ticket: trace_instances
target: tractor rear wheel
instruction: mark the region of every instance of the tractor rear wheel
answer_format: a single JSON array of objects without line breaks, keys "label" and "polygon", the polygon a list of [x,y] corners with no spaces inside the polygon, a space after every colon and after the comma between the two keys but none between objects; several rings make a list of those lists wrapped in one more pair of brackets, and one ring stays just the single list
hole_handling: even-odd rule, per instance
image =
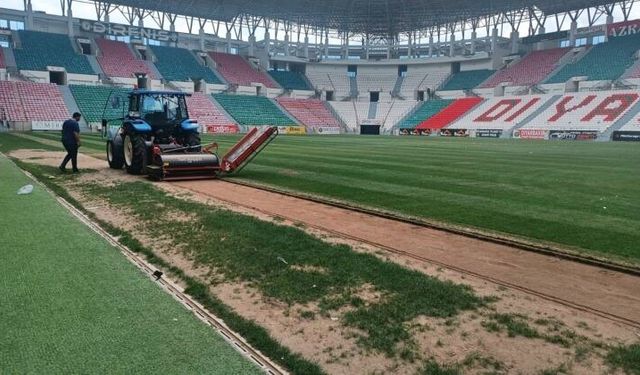
[{"label": "tractor rear wheel", "polygon": [[189,152],[200,152],[201,150],[201,142],[200,135],[197,133],[190,133],[185,136],[185,146],[194,147],[189,149]]},{"label": "tractor rear wheel", "polygon": [[117,147],[113,141],[108,141],[106,146],[107,160],[110,168],[115,169],[122,169],[124,162],[124,157],[122,147]]},{"label": "tractor rear wheel", "polygon": [[137,175],[141,174],[145,171],[146,163],[146,148],[144,140],[141,136],[133,134],[127,134],[124,139],[123,147],[124,149],[124,164],[128,173],[130,174]]}]

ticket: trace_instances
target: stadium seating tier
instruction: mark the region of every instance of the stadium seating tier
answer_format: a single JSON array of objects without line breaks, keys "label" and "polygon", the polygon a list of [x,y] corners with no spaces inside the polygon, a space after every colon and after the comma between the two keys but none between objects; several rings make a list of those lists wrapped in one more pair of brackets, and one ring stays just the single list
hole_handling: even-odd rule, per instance
[{"label": "stadium seating tier", "polygon": [[224,109],[228,113],[240,124],[246,126],[259,126],[263,125],[284,126],[296,126],[295,122],[280,110],[270,99],[260,96],[238,95],[218,94],[214,94],[213,97]]},{"label": "stadium seating tier", "polygon": [[286,71],[277,71],[273,70],[269,71],[269,75],[281,86],[286,89],[295,90],[313,90],[308,84],[306,80],[302,74],[298,72]]},{"label": "stadium seating tier", "polygon": [[149,46],[156,57],[155,64],[159,71],[166,80],[171,81],[189,82],[194,78],[199,78],[208,83],[215,84],[221,84],[220,79],[207,67],[199,63],[191,52],[182,48],[163,46]]},{"label": "stadium seating tier", "polygon": [[61,93],[55,84],[26,82],[22,81],[0,81],[0,119],[4,119],[10,121],[63,121],[69,117],[69,113]]},{"label": "stadium seating tier", "polygon": [[455,100],[438,113],[423,121],[415,128],[420,129],[440,129],[449,126],[455,122],[484,100],[479,97],[469,97]]},{"label": "stadium seating tier", "polygon": [[103,118],[103,114],[106,119],[114,119],[123,117],[123,107],[116,108],[106,105],[112,93],[118,95],[122,98],[126,98],[131,89],[127,89],[107,86],[71,85],[70,85],[69,87],[75,99],[78,106],[86,121],[90,123],[95,123],[100,122]]},{"label": "stadium seating tier", "polygon": [[216,52],[209,52],[209,56],[216,62],[216,69],[224,78],[228,83],[244,86],[251,86],[252,83],[260,83],[269,88],[276,88],[276,86],[270,78],[262,72],[253,67],[250,63],[241,56],[231,54]]},{"label": "stadium seating tier", "polygon": [[282,97],[277,99],[278,103],[297,119],[299,121],[310,129],[316,129],[322,127],[339,128],[340,126],[339,122],[335,119],[331,112],[327,109],[322,101],[317,99],[295,99]]},{"label": "stadium seating tier", "polygon": [[97,37],[96,41],[101,53],[97,58],[105,74],[110,77],[114,77],[135,78],[135,73],[146,73],[148,78],[158,79],[153,72],[147,65],[145,61],[137,59],[131,50],[125,43]]},{"label": "stadium seating tier", "polygon": [[546,83],[564,83],[573,77],[586,76],[590,81],[605,80],[615,80],[622,76],[627,68],[631,67],[635,61],[634,56],[636,52],[640,49],[640,34],[636,34],[628,36],[609,38],[608,42],[595,45],[580,59],[566,65],[554,75],[547,80]]},{"label": "stadium seating tier", "polygon": [[21,70],[47,71],[47,66],[63,67],[68,73],[86,74],[90,75],[95,74],[86,57],[77,53],[72,46],[70,38],[66,35],[24,30],[20,30],[19,35],[21,47],[14,50],[17,67]]},{"label": "stadium seating tier", "polygon": [[214,126],[232,127],[237,128],[237,126],[229,119],[214,104],[207,95],[197,92],[187,97],[187,103],[189,115],[191,119],[197,120],[199,125],[204,129]]},{"label": "stadium seating tier", "polygon": [[400,129],[414,129],[422,122],[430,118],[438,113],[449,105],[453,102],[453,100],[433,99],[425,102],[410,116],[402,121],[402,122],[399,126]]},{"label": "stadium seating tier", "polygon": [[453,74],[449,80],[445,83],[441,89],[442,91],[455,90],[469,90],[475,88],[481,84],[494,74],[496,72],[493,70],[484,69],[482,70],[475,70],[463,71]]},{"label": "stadium seating tier", "polygon": [[508,67],[499,71],[492,77],[479,87],[484,88],[493,88],[504,82],[509,82],[513,86],[530,86],[538,83],[542,81],[554,70],[561,59],[569,52],[570,48],[556,48],[552,49],[531,52],[526,55],[520,60],[514,63]]},{"label": "stadium seating tier", "polygon": [[566,94],[522,127],[528,129],[597,131],[603,132],[618,121],[638,103],[640,98],[640,93],[631,91],[616,91],[612,92],[593,92]]}]

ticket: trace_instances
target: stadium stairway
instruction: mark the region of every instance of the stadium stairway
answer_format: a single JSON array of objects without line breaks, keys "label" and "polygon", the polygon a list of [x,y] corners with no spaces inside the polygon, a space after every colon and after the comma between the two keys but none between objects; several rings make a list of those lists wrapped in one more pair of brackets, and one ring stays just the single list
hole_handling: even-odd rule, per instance
[{"label": "stadium stairway", "polygon": [[474,108],[484,100],[479,97],[468,97],[456,100],[441,111],[435,115],[421,122],[415,129],[441,129],[452,124]]},{"label": "stadium stairway", "polygon": [[554,104],[563,96],[561,95],[555,95],[546,102],[539,108],[526,117],[515,126],[511,129],[511,133],[507,132],[503,132],[501,138],[510,138],[514,131],[522,128]]},{"label": "stadium stairway", "polygon": [[220,113],[221,113],[228,119],[233,123],[237,125],[239,130],[242,132],[248,131],[250,129],[236,121],[234,117],[219,103],[214,99],[212,95],[206,95],[207,97],[213,104]]},{"label": "stadium stairway", "polygon": [[377,114],[378,104],[377,102],[370,102],[368,114],[368,119],[375,119]]},{"label": "stadium stairway", "polygon": [[344,134],[348,133],[349,128],[347,124],[335,109],[328,102],[324,101],[323,100],[323,104],[332,115],[338,122],[340,125],[341,130]]},{"label": "stadium stairway", "polygon": [[17,72],[17,67],[14,54],[12,49],[8,48],[0,47],[2,49],[4,61],[4,65],[8,69],[6,70],[13,69]]},{"label": "stadium stairway", "polygon": [[[71,114],[77,112],[82,113],[69,87],[70,86],[63,85],[57,87],[60,91],[65,104],[70,112],[69,117],[71,117]],[[89,130],[89,126],[86,119],[83,115],[79,123],[82,129]]]},{"label": "stadium stairway", "polygon": [[398,98],[400,97],[400,93],[402,86],[404,78],[403,76],[398,76],[395,84],[393,90],[392,88],[391,96],[394,98]]},{"label": "stadium stairway", "polygon": [[625,71],[621,77],[623,79],[625,79],[640,78],[640,58],[636,58],[635,62]]},{"label": "stadium stairway", "polygon": [[129,44],[127,44],[137,58],[144,61],[144,62],[157,79],[162,80],[164,79],[163,75],[160,72],[156,66],[153,62],[155,58],[153,52],[150,48],[145,49],[146,59],[144,59],[142,55],[134,48]]},{"label": "stadium stairway", "polygon": [[358,88],[357,79],[356,77],[349,77],[350,89],[350,97],[353,98],[357,98],[359,94]]},{"label": "stadium stairway", "polygon": [[623,127],[631,122],[640,112],[640,102],[638,102],[624,115],[617,121],[598,136],[598,141],[610,141],[612,138],[614,132],[619,130]]},{"label": "stadium stairway", "polygon": [[294,116],[285,109],[277,100],[269,98],[269,99],[273,104],[275,106],[284,114],[292,120],[294,124],[298,125],[299,126],[303,124]]},{"label": "stadium stairway", "polygon": [[87,60],[92,68],[99,76],[102,79],[106,78],[107,76],[103,70],[101,66],[97,60],[96,56],[90,55],[85,55],[87,59]]},{"label": "stadium stairway", "polygon": [[199,57],[196,51],[190,51],[195,59],[203,66],[203,68],[207,69],[213,72],[213,73],[217,78],[221,84],[223,84],[227,85],[228,83],[217,69],[214,68],[215,64],[215,61],[207,54],[206,59],[207,57],[207,65],[205,65],[200,56]]}]

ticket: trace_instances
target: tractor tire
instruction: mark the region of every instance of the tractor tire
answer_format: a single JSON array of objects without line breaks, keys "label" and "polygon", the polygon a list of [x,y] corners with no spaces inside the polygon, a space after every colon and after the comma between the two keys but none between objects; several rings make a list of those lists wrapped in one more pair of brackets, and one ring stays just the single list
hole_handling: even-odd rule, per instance
[{"label": "tractor tire", "polygon": [[124,157],[122,148],[115,145],[113,141],[108,141],[106,147],[107,159],[110,169],[122,169],[124,162]]},{"label": "tractor tire", "polygon": [[[185,136],[184,141],[184,146],[189,146],[194,148],[190,148],[188,152],[201,152],[201,139],[199,134],[197,133],[190,133]],[[197,146],[198,147],[193,147],[193,146]]]},{"label": "tractor tire", "polygon": [[141,136],[134,134],[126,134],[124,140],[123,144],[124,164],[126,169],[129,174],[135,175],[139,175],[145,172],[146,166],[146,148],[144,140]]}]

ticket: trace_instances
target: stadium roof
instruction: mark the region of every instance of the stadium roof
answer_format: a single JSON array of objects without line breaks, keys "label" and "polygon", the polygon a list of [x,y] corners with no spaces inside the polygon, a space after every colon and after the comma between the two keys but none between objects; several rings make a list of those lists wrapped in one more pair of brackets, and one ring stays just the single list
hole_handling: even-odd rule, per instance
[{"label": "stadium roof", "polygon": [[612,3],[612,0],[261,0],[257,1],[251,0],[107,0],[108,3],[207,19],[229,21],[242,14],[278,20],[295,22],[301,24],[357,33],[368,33],[372,35],[387,36],[403,32],[427,29],[434,26],[440,26],[487,16],[533,7],[548,15]]}]

